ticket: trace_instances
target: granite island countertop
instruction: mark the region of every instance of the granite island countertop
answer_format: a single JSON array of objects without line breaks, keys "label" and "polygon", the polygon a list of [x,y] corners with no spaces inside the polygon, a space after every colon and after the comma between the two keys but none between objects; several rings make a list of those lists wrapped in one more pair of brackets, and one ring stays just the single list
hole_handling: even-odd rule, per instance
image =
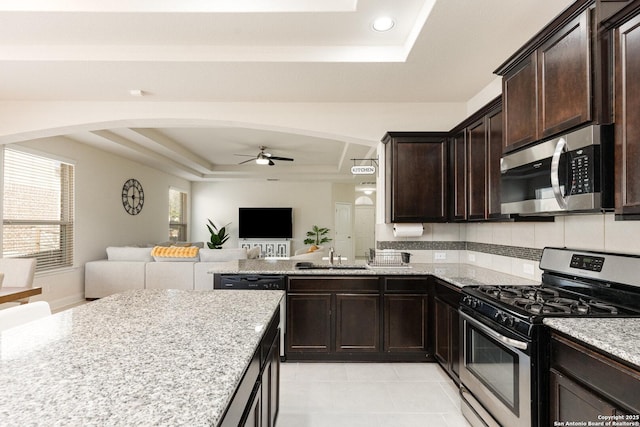
[{"label": "granite island countertop", "polygon": [[545,325],[604,352],[630,364],[640,370],[640,318],[548,318],[543,321]]},{"label": "granite island countertop", "polygon": [[0,333],[0,425],[62,425],[93,426],[116,425],[165,425],[214,426],[219,423],[268,325],[284,295],[284,291],[221,291],[137,290],[114,295]]},{"label": "granite island countertop", "polygon": [[[276,259],[272,260],[260,259],[250,260],[237,260],[219,263],[208,272],[212,274],[259,274],[292,275],[329,275],[333,276],[346,275],[378,275],[382,276],[395,275],[432,275],[459,287],[471,285],[514,285],[531,286],[540,285],[539,281],[531,280],[468,264],[458,263],[446,263],[442,264],[428,263],[412,263],[407,267],[386,267],[366,268],[364,261],[348,263],[342,263],[348,266],[362,266],[362,269],[296,269],[295,265],[297,261]],[[329,266],[328,261],[314,261],[314,264]]]}]

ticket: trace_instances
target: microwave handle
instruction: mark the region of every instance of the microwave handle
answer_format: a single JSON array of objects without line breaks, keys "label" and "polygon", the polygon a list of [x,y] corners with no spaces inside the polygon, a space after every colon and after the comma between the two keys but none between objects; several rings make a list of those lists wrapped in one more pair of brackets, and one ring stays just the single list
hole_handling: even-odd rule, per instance
[{"label": "microwave handle", "polygon": [[554,153],[552,157],[550,175],[551,180],[552,188],[555,198],[559,205],[562,210],[566,210],[568,206],[566,200],[562,194],[560,185],[559,180],[559,172],[560,160],[561,156],[565,150],[566,146],[566,141],[564,137],[561,137],[556,145]]}]

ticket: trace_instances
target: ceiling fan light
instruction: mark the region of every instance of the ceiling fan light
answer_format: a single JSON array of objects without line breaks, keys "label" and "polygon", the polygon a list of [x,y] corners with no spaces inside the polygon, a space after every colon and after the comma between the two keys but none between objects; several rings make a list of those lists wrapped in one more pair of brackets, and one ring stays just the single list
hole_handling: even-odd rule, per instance
[{"label": "ceiling fan light", "polygon": [[268,165],[269,163],[269,159],[266,157],[258,156],[260,157],[256,158],[256,164],[263,165]]}]

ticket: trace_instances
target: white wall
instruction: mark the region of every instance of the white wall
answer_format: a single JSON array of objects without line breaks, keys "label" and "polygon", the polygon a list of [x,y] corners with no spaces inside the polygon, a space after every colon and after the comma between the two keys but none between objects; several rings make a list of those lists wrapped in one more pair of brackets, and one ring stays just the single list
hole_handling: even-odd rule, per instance
[{"label": "white wall", "polygon": [[303,241],[306,235],[313,225],[332,228],[334,223],[332,196],[332,184],[323,182],[312,183],[282,182],[193,182],[192,187],[192,231],[191,238],[195,241],[209,241],[210,237],[206,227],[207,219],[211,219],[218,227],[229,223],[230,239],[223,247],[239,247],[238,230],[238,207],[293,207],[293,237],[291,246],[292,252],[304,246]]},{"label": "white wall", "polygon": [[449,130],[466,117],[466,106],[464,102],[456,103],[218,103],[196,102],[142,102],[137,100],[130,102],[68,102],[8,101],[0,102],[0,143],[17,142],[41,137],[72,133],[77,130],[92,130],[123,126],[144,127],[215,126],[242,126],[338,139],[342,141],[375,145],[387,131]]},{"label": "white wall", "polygon": [[[146,244],[168,240],[168,193],[169,185],[189,190],[191,184],[187,181],[141,165],[128,160],[62,137],[30,141],[19,145],[27,146],[40,152],[62,157],[75,163],[76,202],[75,207],[75,244],[74,267],[60,272],[50,273],[37,273],[35,284],[43,287],[43,295],[37,299],[47,300],[55,309],[84,299],[84,266],[85,262],[106,257],[105,247],[113,245]],[[136,178],[142,183],[145,194],[145,200],[142,212],[136,216],[129,215],[123,208],[121,200],[122,185],[128,178]]]}]

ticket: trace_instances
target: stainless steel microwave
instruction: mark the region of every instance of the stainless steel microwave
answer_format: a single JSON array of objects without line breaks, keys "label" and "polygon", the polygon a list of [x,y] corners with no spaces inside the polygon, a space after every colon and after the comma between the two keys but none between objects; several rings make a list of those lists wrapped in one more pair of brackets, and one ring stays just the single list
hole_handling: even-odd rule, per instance
[{"label": "stainless steel microwave", "polygon": [[506,154],[501,159],[501,214],[538,215],[552,215],[573,212],[595,212],[609,210],[614,207],[613,168],[613,127],[609,125],[591,125],[553,139],[538,143],[515,152]]}]

